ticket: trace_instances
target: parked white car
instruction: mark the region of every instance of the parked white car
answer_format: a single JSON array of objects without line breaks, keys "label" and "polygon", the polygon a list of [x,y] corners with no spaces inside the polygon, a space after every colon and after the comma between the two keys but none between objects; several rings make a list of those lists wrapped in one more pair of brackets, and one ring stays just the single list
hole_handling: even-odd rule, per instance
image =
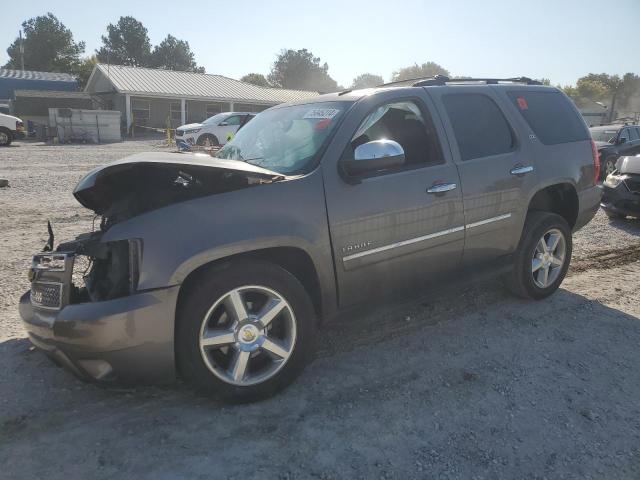
[{"label": "parked white car", "polygon": [[175,135],[176,143],[179,147],[185,143],[189,146],[196,145],[201,145],[222,146],[236,133],[239,128],[255,117],[256,113],[244,112],[224,112],[211,117],[201,123],[196,123],[188,124],[178,127]]},{"label": "parked white car", "polygon": [[10,115],[0,113],[0,146],[7,146],[11,144],[14,139],[24,137],[24,125],[21,119]]}]

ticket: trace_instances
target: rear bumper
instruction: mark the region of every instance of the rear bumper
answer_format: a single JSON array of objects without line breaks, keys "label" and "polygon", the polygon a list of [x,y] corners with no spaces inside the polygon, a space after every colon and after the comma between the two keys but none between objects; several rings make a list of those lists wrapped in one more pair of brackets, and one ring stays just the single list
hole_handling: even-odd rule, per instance
[{"label": "rear bumper", "polygon": [[579,212],[573,230],[575,232],[590,222],[597,212],[601,202],[602,192],[598,186],[593,186],[579,192],[578,198],[579,202]]},{"label": "rear bumper", "polygon": [[20,300],[19,310],[31,342],[57,362],[84,380],[103,381],[119,381],[125,383],[154,383],[175,379],[174,344],[174,319],[179,286],[140,293],[126,297],[100,302],[69,305],[58,311],[45,310],[32,307],[29,291]]},{"label": "rear bumper", "polygon": [[600,186],[603,192],[603,196],[601,201],[601,205],[603,209],[619,214],[629,216],[640,217],[640,194],[630,192],[625,185],[622,183],[615,188],[612,188],[605,185]]},{"label": "rear bumper", "polygon": [[12,133],[14,139],[22,139],[26,138],[26,132],[24,131],[19,131],[13,130]]}]

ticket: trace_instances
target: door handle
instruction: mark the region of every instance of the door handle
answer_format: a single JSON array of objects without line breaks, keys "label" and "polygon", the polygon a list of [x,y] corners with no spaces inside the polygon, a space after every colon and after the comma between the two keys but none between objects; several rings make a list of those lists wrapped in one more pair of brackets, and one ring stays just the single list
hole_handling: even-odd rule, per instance
[{"label": "door handle", "polygon": [[522,175],[533,172],[535,167],[531,166],[516,166],[510,170],[510,174],[513,175]]},{"label": "door handle", "polygon": [[437,184],[432,186],[427,189],[427,193],[434,194],[442,193],[453,190],[457,188],[457,184],[453,183],[443,183],[441,184]]}]

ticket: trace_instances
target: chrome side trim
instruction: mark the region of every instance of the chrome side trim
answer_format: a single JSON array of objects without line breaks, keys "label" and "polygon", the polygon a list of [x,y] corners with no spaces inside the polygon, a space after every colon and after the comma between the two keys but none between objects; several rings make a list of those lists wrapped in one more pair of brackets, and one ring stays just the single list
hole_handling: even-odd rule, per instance
[{"label": "chrome side trim", "polygon": [[511,213],[501,215],[462,226],[457,227],[410,239],[356,253],[343,257],[343,262],[345,262],[373,254],[397,248],[427,240],[450,234],[498,221],[504,220],[511,217]]},{"label": "chrome side trim", "polygon": [[350,255],[343,257],[343,262],[369,255],[408,245],[419,242],[435,238],[460,231],[464,230],[465,226],[460,226],[426,235],[406,240],[383,246]]},{"label": "chrome side trim", "polygon": [[511,217],[511,213],[507,213],[502,215],[483,220],[469,224],[466,225],[466,229],[468,229],[483,225],[494,222],[506,219]]}]

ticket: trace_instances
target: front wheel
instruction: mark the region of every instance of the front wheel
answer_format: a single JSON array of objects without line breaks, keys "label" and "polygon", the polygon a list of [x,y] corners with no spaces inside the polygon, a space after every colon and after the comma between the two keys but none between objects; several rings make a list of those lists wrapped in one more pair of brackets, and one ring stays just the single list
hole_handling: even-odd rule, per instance
[{"label": "front wheel", "polygon": [[567,273],[572,253],[572,241],[571,230],[565,219],[556,214],[545,212],[530,212],[527,216],[519,246],[515,255],[513,271],[505,278],[507,287],[518,296],[531,299],[542,299],[554,293],[559,287]]},{"label": "front wheel", "polygon": [[238,261],[211,271],[192,283],[180,305],[176,334],[176,352],[179,370],[183,377],[198,389],[207,393],[215,393],[225,400],[234,403],[254,401],[268,397],[287,386],[300,374],[313,351],[316,321],[313,305],[303,286],[291,273],[275,265],[263,262]]},{"label": "front wheel", "polygon": [[602,167],[602,180],[606,179],[607,176],[615,171],[616,167],[617,158],[613,157],[609,157],[605,159],[605,160]]},{"label": "front wheel", "polygon": [[211,134],[202,134],[197,140],[197,145],[207,147],[216,147],[220,145],[218,140],[216,136]]},{"label": "front wheel", "polygon": [[5,128],[0,128],[0,146],[8,146],[12,143],[13,139],[13,135],[11,131]]}]

